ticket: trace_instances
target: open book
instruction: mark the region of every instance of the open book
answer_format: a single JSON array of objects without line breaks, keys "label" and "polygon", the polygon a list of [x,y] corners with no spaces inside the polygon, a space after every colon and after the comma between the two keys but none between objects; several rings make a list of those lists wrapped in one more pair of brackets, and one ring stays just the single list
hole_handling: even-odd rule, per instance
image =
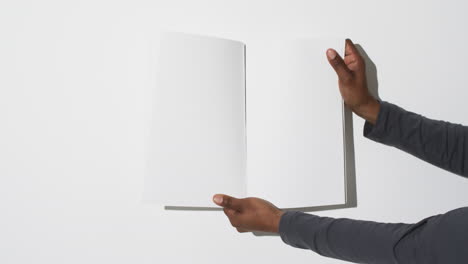
[{"label": "open book", "polygon": [[211,197],[218,192],[237,197],[256,196],[270,201],[281,208],[299,208],[316,206],[345,204],[347,199],[346,182],[349,176],[347,169],[354,160],[346,157],[346,128],[345,116],[351,117],[350,113],[343,104],[338,89],[336,75],[326,59],[326,48],[344,49],[344,41],[336,39],[300,39],[282,43],[265,43],[250,47],[238,41],[179,33],[165,33],[161,36],[157,64],[157,85],[154,93],[151,141],[147,174],[145,180],[144,199],[168,206],[195,207],[215,207]]}]

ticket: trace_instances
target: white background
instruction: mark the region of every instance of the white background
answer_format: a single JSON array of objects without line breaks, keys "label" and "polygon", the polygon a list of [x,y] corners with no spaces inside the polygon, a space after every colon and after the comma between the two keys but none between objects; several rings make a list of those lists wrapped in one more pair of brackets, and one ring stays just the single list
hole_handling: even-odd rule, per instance
[{"label": "white background", "polygon": [[[277,237],[255,237],[249,234],[237,234],[220,212],[167,212],[158,207],[140,204],[143,184],[146,141],[149,125],[151,90],[154,85],[154,38],[161,29],[212,35],[242,40],[297,37],[346,36],[361,44],[378,67],[380,97],[430,117],[468,124],[466,99],[467,51],[467,4],[461,1],[267,1],[239,0],[230,2],[220,1],[92,1],[1,1],[0,6],[0,263],[330,263],[341,262],[323,258],[311,252],[288,247]],[[468,180],[433,167],[397,150],[374,143],[361,137],[363,121],[355,117],[355,141],[357,169],[358,208],[319,213],[323,215],[391,222],[414,222],[424,217],[466,205],[468,201]]]}]

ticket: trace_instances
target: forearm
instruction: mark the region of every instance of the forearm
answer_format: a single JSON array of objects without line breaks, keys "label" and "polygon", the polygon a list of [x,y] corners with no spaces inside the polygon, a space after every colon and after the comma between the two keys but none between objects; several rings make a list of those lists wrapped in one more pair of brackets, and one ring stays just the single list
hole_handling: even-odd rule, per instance
[{"label": "forearm", "polygon": [[299,212],[288,212],[283,215],[280,222],[279,231],[284,242],[295,247],[312,250],[323,256],[359,263],[463,263],[468,263],[468,252],[466,248],[468,241],[468,207],[453,210],[442,215],[438,215],[427,218],[415,224],[389,224],[347,219],[336,219],[312,215]]},{"label": "forearm", "polygon": [[348,261],[363,263],[394,263],[395,259],[394,252],[394,247],[405,233],[414,225],[404,224],[386,224],[367,221],[362,221],[347,219],[337,219],[312,215],[299,212],[287,212],[282,217],[280,223],[280,235],[284,242],[292,246],[304,249],[309,249],[323,256],[335,258]]},{"label": "forearm", "polygon": [[468,176],[468,148],[468,127],[443,121],[432,120],[422,116],[405,110],[395,105],[385,102],[380,102],[380,110],[375,125],[367,121],[364,127],[364,136],[378,142],[388,145],[396,147],[417,157],[439,167],[463,176]]}]

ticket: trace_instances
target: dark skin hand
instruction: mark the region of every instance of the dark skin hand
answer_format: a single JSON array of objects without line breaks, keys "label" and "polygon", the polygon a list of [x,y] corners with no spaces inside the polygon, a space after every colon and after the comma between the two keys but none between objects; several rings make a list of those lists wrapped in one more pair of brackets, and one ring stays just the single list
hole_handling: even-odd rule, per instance
[{"label": "dark skin hand", "polygon": [[232,226],[236,228],[238,232],[248,232],[257,231],[277,233],[279,228],[279,222],[283,212],[268,201],[258,198],[246,198],[240,199],[221,194],[218,194],[213,197],[213,201],[218,205],[223,207],[224,212],[231,222]]},{"label": "dark skin hand", "polygon": [[334,69],[338,76],[339,89],[342,97],[346,105],[356,114],[373,124],[375,124],[380,108],[380,104],[368,91],[365,69],[365,62],[363,58],[359,53],[357,49],[351,40],[347,38],[345,46],[345,54],[344,61],[334,49],[327,49],[327,57],[330,64]]},{"label": "dark skin hand", "polygon": [[[344,60],[334,49],[328,49],[326,53],[329,62],[337,74],[340,93],[346,105],[356,114],[365,119],[370,123],[375,124],[380,110],[380,104],[368,91],[365,69],[365,61],[359,53],[352,41],[347,39],[345,45],[345,55]],[[283,212],[268,201],[258,198],[246,198],[240,199],[221,194],[215,194],[213,200],[216,204],[222,207],[232,226],[236,228],[238,232],[252,232],[257,231],[264,232],[279,233],[279,223]]]}]

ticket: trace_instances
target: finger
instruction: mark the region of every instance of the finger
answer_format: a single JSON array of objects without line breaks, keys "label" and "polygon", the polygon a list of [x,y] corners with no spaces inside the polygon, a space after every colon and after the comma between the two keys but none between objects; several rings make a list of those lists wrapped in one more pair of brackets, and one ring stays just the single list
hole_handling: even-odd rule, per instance
[{"label": "finger", "polygon": [[232,209],[227,208],[223,208],[223,210],[225,214],[228,218],[228,219],[233,227],[238,228],[239,224],[239,220],[237,214],[238,212]]},{"label": "finger", "polygon": [[235,211],[240,211],[242,206],[241,200],[227,195],[221,194],[216,194],[215,196],[214,194],[213,201],[218,205],[227,208],[237,210]]},{"label": "finger", "polygon": [[346,40],[345,50],[345,54],[344,61],[348,68],[351,72],[360,71],[362,72],[365,68],[365,63],[357,48],[354,44],[350,39]]},{"label": "finger", "polygon": [[355,45],[350,39],[346,39],[345,44],[345,58],[346,56],[355,55],[360,56],[360,54]]},{"label": "finger", "polygon": [[350,64],[353,64],[357,62],[357,57],[355,56],[346,56],[344,59],[345,64],[349,67]]},{"label": "finger", "polygon": [[229,219],[230,218],[234,217],[236,213],[239,213],[236,210],[228,208],[223,208],[223,210],[226,215],[226,217],[227,215]]},{"label": "finger", "polygon": [[330,64],[333,68],[337,74],[340,80],[346,80],[350,78],[352,76],[351,73],[341,57],[340,56],[336,51],[332,49],[328,49],[327,52],[327,57]]},{"label": "finger", "polygon": [[240,233],[250,232],[248,230],[241,228],[236,228],[236,230]]}]

